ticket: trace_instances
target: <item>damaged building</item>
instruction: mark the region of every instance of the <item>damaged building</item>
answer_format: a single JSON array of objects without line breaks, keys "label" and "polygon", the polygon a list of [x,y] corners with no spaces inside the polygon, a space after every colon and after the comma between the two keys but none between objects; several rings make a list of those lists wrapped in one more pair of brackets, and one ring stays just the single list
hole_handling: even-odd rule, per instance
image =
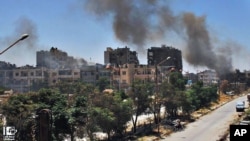
[{"label": "damaged building", "polygon": [[175,48],[163,45],[160,47],[151,47],[151,48],[147,50],[147,59],[148,65],[155,66],[153,65],[166,66],[172,66],[176,69],[180,71],[181,71],[183,66],[182,65],[182,55],[181,51]]},{"label": "damaged building", "polygon": [[134,64],[139,65],[139,61],[138,59],[137,52],[135,51],[131,51],[129,50],[131,49],[126,46],[125,48],[121,48],[113,49],[110,47],[107,48],[105,52],[104,50],[104,64],[108,64],[110,63],[112,65],[117,66],[125,64]]},{"label": "damaged building", "polygon": [[60,50],[55,47],[50,47],[52,48],[48,51],[43,51],[45,50],[39,51],[36,54],[37,67],[44,67],[52,69],[64,68],[71,69],[76,68],[80,68],[87,65],[87,61],[86,61],[83,59],[78,59],[71,57],[73,56],[67,56],[69,55],[65,52]]}]

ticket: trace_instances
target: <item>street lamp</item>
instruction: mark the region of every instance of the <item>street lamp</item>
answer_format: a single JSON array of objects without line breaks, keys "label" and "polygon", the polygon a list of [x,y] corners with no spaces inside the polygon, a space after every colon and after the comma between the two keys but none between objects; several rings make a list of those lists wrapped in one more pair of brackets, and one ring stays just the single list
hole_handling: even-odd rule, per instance
[{"label": "street lamp", "polygon": [[[172,58],[169,56],[167,57],[157,64],[155,64],[155,84],[156,88],[155,90],[154,105],[154,110],[157,110],[157,114],[156,116],[157,120],[157,124],[158,132],[159,134],[159,129],[160,115],[161,103],[156,101],[158,100],[158,97],[159,88],[158,81],[158,66],[159,66],[166,61]],[[157,103],[159,107],[158,107],[159,109],[156,108]]]},{"label": "street lamp", "polygon": [[25,39],[30,35],[27,34],[23,34],[20,38],[8,47],[1,52],[0,51],[0,55],[7,51],[9,49],[20,41],[24,40]]}]

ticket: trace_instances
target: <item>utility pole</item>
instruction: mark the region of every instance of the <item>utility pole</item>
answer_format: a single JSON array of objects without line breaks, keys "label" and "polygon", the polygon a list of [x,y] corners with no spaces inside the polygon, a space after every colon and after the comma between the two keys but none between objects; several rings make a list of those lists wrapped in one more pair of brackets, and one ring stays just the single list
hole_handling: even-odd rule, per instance
[{"label": "utility pole", "polygon": [[156,119],[157,117],[156,121],[157,119],[156,123],[157,121],[157,128],[159,134],[160,130],[159,132],[160,129],[159,128],[160,124],[159,121],[160,123],[160,116],[161,104],[159,100],[158,102],[159,98],[159,91],[158,76],[158,66],[159,66],[166,61],[172,58],[169,56],[167,57],[157,64],[156,63],[155,61],[155,88],[156,86],[155,91],[155,95],[154,104],[155,102],[154,107],[156,111],[157,109]]}]

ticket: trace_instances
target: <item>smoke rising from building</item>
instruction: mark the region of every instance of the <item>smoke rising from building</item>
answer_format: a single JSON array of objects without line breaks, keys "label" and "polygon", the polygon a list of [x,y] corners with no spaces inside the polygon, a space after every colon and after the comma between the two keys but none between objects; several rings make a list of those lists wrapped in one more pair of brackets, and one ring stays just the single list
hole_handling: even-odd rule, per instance
[{"label": "smoke rising from building", "polygon": [[196,17],[194,14],[190,13],[184,13],[182,18],[184,27],[186,32],[186,36],[187,48],[185,48],[184,52],[184,56],[187,61],[188,62],[194,65],[199,66],[205,66],[211,69],[212,69],[216,70],[219,74],[227,72],[232,71],[232,61],[230,56],[225,54],[219,54],[219,52],[215,52],[213,45],[211,41],[211,38],[206,26],[205,17]]},{"label": "smoke rising from building", "polygon": [[[13,24],[15,25],[14,29],[14,33],[9,36],[7,36],[4,38],[0,39],[0,44],[6,47],[10,45],[15,41],[20,38],[22,34],[27,34],[30,36],[29,37],[20,43],[14,46],[18,46],[12,49],[7,52],[11,51],[13,53],[8,53],[8,58],[11,58],[18,59],[18,60],[14,62],[21,61],[17,63],[28,62],[30,62],[31,57],[32,58],[36,58],[36,52],[37,50],[43,48],[38,43],[38,35],[36,25],[34,22],[27,18],[23,17],[21,17]],[[65,53],[67,57],[64,58],[66,58],[68,62],[64,62],[64,64],[59,64],[54,60],[50,58],[44,58],[46,61],[46,63],[52,64],[55,66],[65,67],[69,68],[73,68],[86,65],[87,61],[81,58],[74,58],[71,56],[67,56],[67,54]],[[34,64],[36,64],[36,59],[34,59]],[[44,59],[38,57],[37,59]],[[25,61],[28,60],[30,61]],[[27,64],[22,64],[25,65]]]},{"label": "smoke rising from building", "polygon": [[34,49],[38,47],[38,37],[37,28],[35,24],[36,23],[33,23],[30,19],[26,18],[21,18],[16,21],[15,25],[18,25],[15,28],[15,33],[23,34],[25,33],[29,35],[29,37],[26,41],[21,44],[23,44],[30,49]]},{"label": "smoke rising from building", "polygon": [[[19,63],[27,62],[30,62],[30,57],[31,58],[35,58],[35,53],[38,46],[37,44],[38,42],[37,30],[36,25],[29,19],[24,17],[20,17],[14,24],[13,29],[14,29],[13,33],[8,36],[4,36],[6,37],[0,39],[0,43],[3,48],[1,48],[2,50],[5,48],[6,48],[16,41],[24,34],[28,34],[30,36],[24,41],[22,41],[9,50],[8,51],[8,52],[12,52],[7,54],[8,56],[7,55],[8,60],[11,59],[15,59],[19,65]],[[29,61],[25,61],[25,60],[29,60]],[[35,64],[35,59],[34,62]]]},{"label": "smoke rising from building", "polygon": [[123,42],[134,45],[139,52],[145,50],[145,45],[151,41],[161,41],[165,39],[166,35],[172,32],[176,33],[179,37],[185,41],[186,45],[182,51],[184,57],[187,62],[194,66],[208,67],[207,68],[216,70],[220,74],[231,71],[233,69],[231,56],[222,52],[217,52],[215,46],[211,40],[211,38],[217,38],[210,34],[206,24],[206,16],[197,16],[192,13],[184,12],[178,15],[174,15],[167,1],[155,0],[138,0],[134,1],[128,0],[107,0],[103,1],[95,0],[87,0],[84,4],[86,10],[98,17],[105,18],[111,16],[113,21],[113,27],[114,33],[117,39]]}]

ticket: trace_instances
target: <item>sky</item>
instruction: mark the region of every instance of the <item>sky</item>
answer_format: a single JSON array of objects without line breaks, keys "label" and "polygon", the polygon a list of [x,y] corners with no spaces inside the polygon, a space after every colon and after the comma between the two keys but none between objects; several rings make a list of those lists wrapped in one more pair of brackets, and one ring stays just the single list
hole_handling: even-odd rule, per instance
[{"label": "sky", "polygon": [[206,69],[214,69],[222,72],[228,70],[233,70],[238,69],[241,71],[250,70],[250,54],[249,39],[250,31],[248,28],[250,24],[250,1],[246,0],[210,0],[208,1],[200,0],[119,0],[35,0],[0,0],[0,50],[4,50],[15,41],[24,33],[28,33],[29,37],[17,44],[0,56],[0,61],[5,61],[18,66],[30,65],[35,67],[36,63],[36,51],[48,50],[52,47],[56,47],[60,50],[67,52],[68,56],[72,56],[76,58],[82,58],[89,62],[104,64],[104,52],[107,47],[118,48],[129,47],[131,51],[137,51],[140,63],[145,65],[147,62],[146,49],[153,47],[170,46],[182,50],[183,60],[183,70],[186,72],[197,72]]}]

